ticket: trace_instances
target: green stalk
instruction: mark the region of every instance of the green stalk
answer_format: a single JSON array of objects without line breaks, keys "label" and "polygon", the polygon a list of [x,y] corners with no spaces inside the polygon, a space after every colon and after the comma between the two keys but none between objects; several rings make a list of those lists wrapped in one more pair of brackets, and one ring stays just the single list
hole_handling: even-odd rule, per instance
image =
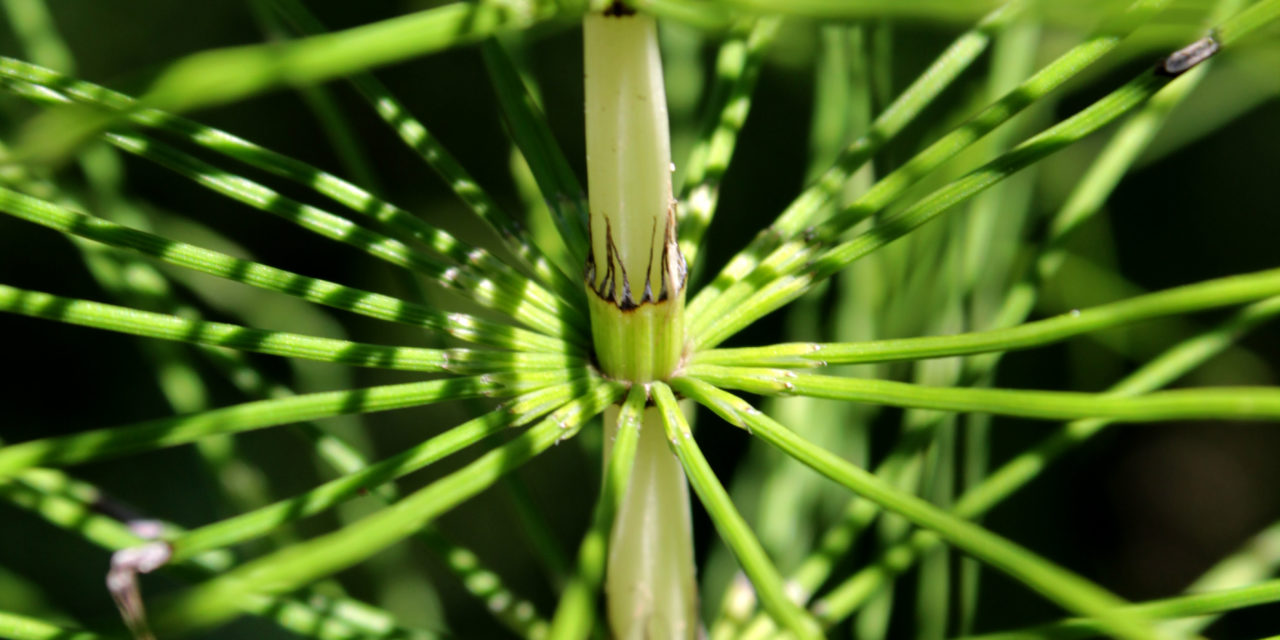
[{"label": "green stalk", "polygon": [[[585,277],[595,351],[599,366],[606,375],[637,385],[671,377],[682,361],[685,346],[683,325],[686,265],[678,246],[666,101],[655,20],[616,4],[604,13],[588,15],[583,22],[590,235]],[[662,638],[693,639],[699,630],[687,483],[680,465],[666,444],[658,412],[649,409],[644,415],[630,479],[612,526],[606,572],[607,611],[613,636],[620,639]],[[606,420],[610,439],[618,430],[616,412]]]},{"label": "green stalk", "polygon": [[593,337],[598,360],[606,375],[639,383],[668,377],[678,366],[684,350],[683,311],[687,268],[676,241],[675,203],[672,196],[670,144],[661,64],[657,47],[656,23],[652,18],[619,10],[584,18],[585,95],[590,217],[590,250],[587,257],[586,274]]},{"label": "green stalk", "polygon": [[[606,577],[607,611],[613,637],[619,640],[641,640],[649,638],[693,639],[699,630],[689,494],[686,479],[679,462],[673,455],[663,434],[663,422],[657,409],[649,408],[644,411],[635,457],[625,495],[619,504],[609,543]],[[619,422],[617,411],[606,412],[607,438],[621,441],[624,425]]]}]

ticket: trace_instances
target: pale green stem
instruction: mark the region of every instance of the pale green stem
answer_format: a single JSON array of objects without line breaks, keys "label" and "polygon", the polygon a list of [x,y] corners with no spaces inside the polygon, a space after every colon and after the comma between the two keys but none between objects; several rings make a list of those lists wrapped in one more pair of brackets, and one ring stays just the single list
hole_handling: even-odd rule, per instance
[{"label": "pale green stem", "polygon": [[[585,277],[597,363],[606,375],[637,385],[667,378],[679,367],[684,353],[683,311],[687,270],[677,242],[667,110],[655,19],[616,5],[604,13],[588,15],[583,22],[587,162],[590,217],[590,242]],[[646,410],[630,480],[613,525],[606,570],[607,610],[613,637],[622,640],[652,638],[693,639],[699,630],[687,482],[680,465],[667,446],[657,412]],[[617,429],[616,412],[607,414],[608,438],[612,439]]]},{"label": "pale green stem", "polygon": [[662,69],[657,46],[656,23],[651,17],[617,11],[584,18],[584,50],[587,151],[591,239],[585,274],[598,362],[608,376],[639,382],[668,377],[678,365],[683,353],[683,314],[686,267],[676,241],[675,204],[672,196],[670,147]]},{"label": "pale green stem", "polygon": [[[660,415],[656,409],[650,408],[644,412],[635,459],[626,493],[621,502],[610,539],[606,580],[607,610],[613,637],[618,640],[642,640],[648,638],[688,639],[696,637],[698,629],[697,596],[691,535],[690,500],[687,483],[679,462],[668,447]],[[607,437],[612,440],[618,430],[616,409],[606,412]]]}]

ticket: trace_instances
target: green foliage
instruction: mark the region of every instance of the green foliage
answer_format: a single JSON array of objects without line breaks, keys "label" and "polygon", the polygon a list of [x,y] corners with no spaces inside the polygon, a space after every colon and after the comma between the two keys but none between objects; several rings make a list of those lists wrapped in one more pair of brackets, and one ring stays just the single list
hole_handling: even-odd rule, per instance
[{"label": "green foliage", "polygon": [[[1256,543],[1232,555],[1221,542],[1193,592],[1132,605],[1150,594],[1099,565],[1078,521],[1065,539],[1019,520],[1066,490],[1052,465],[1134,445],[1097,435],[1141,429],[1206,431],[1280,419],[1280,389],[1270,384],[1276,344],[1240,341],[1280,312],[1280,280],[1271,244],[1189,205],[1142,218],[1146,204],[1190,193],[1220,209],[1255,206],[1251,187],[1169,170],[1200,152],[1177,148],[1230,127],[1274,91],[1280,0],[1092,2],[1066,8],[1043,2],[634,1],[663,26],[676,165],[680,248],[692,264],[685,358],[671,377],[631,387],[600,374],[580,272],[590,243],[580,150],[577,20],[609,3],[509,0],[446,4],[390,17],[336,4],[259,0],[235,24],[256,18],[266,42],[225,48],[183,42],[123,92],[74,77],[104,75],[81,51],[112,30],[41,0],[4,0],[0,48],[0,322],[10,363],[0,427],[0,561],[0,637],[100,639],[124,634],[101,580],[110,554],[163,540],[170,585],[143,577],[140,602],[115,592],[124,612],[143,603],[160,638],[187,633],[330,638],[605,637],[601,600],[613,524],[624,500],[646,412],[655,413],[696,497],[703,621],[712,638],[939,637],[1031,625],[988,637],[1156,637],[1163,634],[1257,635],[1246,609],[1280,602],[1270,511],[1247,512]],[[1231,238],[1264,257],[1201,264],[1156,224]],[[312,108],[337,156],[276,136]],[[60,573],[62,558],[23,559],[15,541],[47,537],[85,570]],[[1218,52],[1188,71],[1165,64],[1162,57],[1207,36]],[[1275,124],[1258,131],[1249,161],[1274,168]],[[144,339],[89,344],[61,323]],[[420,158],[444,185],[396,177]],[[301,151],[305,161],[248,140],[259,134]],[[452,99],[487,111],[447,120]],[[616,433],[602,435],[596,417],[616,410]],[[699,404],[697,436],[680,398]],[[1072,499],[1101,508],[1109,498],[1095,493]],[[159,14],[120,22],[145,30]],[[311,10],[347,26],[329,32]],[[272,440],[285,425],[299,440]],[[64,334],[80,351],[59,352]]]}]

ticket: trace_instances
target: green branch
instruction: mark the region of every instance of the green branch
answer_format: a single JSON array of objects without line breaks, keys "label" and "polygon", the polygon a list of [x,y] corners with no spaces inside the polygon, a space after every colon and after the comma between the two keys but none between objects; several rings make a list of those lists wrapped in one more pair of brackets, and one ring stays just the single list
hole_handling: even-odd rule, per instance
[{"label": "green branch", "polygon": [[471,397],[512,395],[564,382],[587,375],[587,370],[567,370],[521,374],[488,374],[481,376],[387,385],[353,390],[324,392],[251,402],[194,414],[164,418],[117,427],[28,441],[0,448],[0,478],[33,466],[75,464],[188,443],[213,434],[228,434],[333,416],[391,410]]},{"label": "green branch", "polygon": [[672,448],[685,470],[691,484],[715,526],[721,538],[729,547],[751,581],[762,604],[780,626],[801,639],[821,638],[822,634],[815,620],[789,597],[781,577],[748,524],[738,512],[727,492],[716,477],[692,437],[691,430],[669,387],[658,381],[652,385],[653,394]]},{"label": "green branch", "polygon": [[766,395],[798,395],[901,407],[963,412],[977,412],[1051,420],[1089,418],[1105,418],[1126,422],[1149,422],[1196,419],[1241,420],[1272,420],[1280,418],[1280,387],[1222,387],[1165,391],[1132,398],[1081,392],[1017,390],[951,387],[934,387],[888,380],[853,378],[797,373],[791,370],[724,367],[712,365],[692,365],[684,371],[687,375],[718,386]]},{"label": "green branch", "polygon": [[301,275],[120,225],[0,187],[0,211],[55,230],[126,249],[179,266],[264,289],[288,294],[313,302],[380,319],[422,326],[464,340],[517,350],[570,353],[576,350],[563,341],[529,331],[483,320],[461,313],[442,313],[414,303]]},{"label": "green branch", "polygon": [[1046,345],[1078,335],[1160,317],[1189,313],[1249,302],[1280,294],[1280,268],[1251,274],[1231,276],[1183,286],[1086,309],[1074,310],[1056,317],[1012,327],[954,335],[882,340],[853,343],[794,343],[755,347],[702,351],[693,356],[692,363],[772,367],[810,367],[843,364],[907,360],[1016,350]]},{"label": "green branch", "polygon": [[461,469],[426,486],[389,507],[336,531],[273,553],[225,573],[185,592],[162,608],[155,625],[157,629],[175,632],[214,625],[237,615],[249,597],[289,592],[313,581],[346,568],[405,538],[439,516],[489,487],[504,475],[561,441],[576,434],[583,424],[623,395],[625,389],[613,382],[595,385],[583,396],[506,444],[490,451]]},{"label": "green branch", "polygon": [[586,363],[582,358],[570,355],[461,349],[434,349],[374,344],[326,338],[279,331],[260,330],[233,324],[207,321],[31,291],[0,285],[0,311],[140,336],[340,364],[410,371],[477,374],[495,371],[542,371],[581,367]]},{"label": "green branch", "polygon": [[1103,620],[1110,635],[1129,638],[1149,638],[1154,635],[1142,617],[1115,613],[1116,608],[1124,603],[1112,594],[1009,541],[978,526],[955,517],[921,499],[893,488],[870,473],[805,440],[735,396],[693,378],[681,378],[671,381],[675,388],[713,411],[730,423],[746,429],[793,458],[884,508],[906,518],[918,526],[933,530],[953,545],[1014,578],[1070,610]]}]

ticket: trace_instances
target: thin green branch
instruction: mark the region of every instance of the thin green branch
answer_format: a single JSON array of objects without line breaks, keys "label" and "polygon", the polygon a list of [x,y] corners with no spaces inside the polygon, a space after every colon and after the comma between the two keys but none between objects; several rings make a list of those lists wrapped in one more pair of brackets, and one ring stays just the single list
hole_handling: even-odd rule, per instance
[{"label": "thin green branch", "polygon": [[570,355],[459,349],[435,349],[363,343],[277,331],[260,330],[232,324],[199,320],[15,288],[0,284],[0,311],[146,337],[228,348],[331,363],[411,371],[479,374],[494,371],[541,371],[580,367],[586,364],[582,358]]},{"label": "thin green branch", "polygon": [[0,611],[0,637],[8,638],[12,640],[106,640],[107,637],[88,631],[79,630],[58,625],[35,618],[24,616],[14,613]]},{"label": "thin green branch", "polygon": [[[309,491],[310,501],[297,497],[285,502],[298,511],[271,524],[270,518],[256,519],[258,523],[276,526],[320,509],[319,501],[344,499],[324,491],[344,485],[357,493],[377,483],[379,470],[367,471],[371,466],[394,465],[393,475],[402,476],[445,455],[469,444],[465,437],[450,443],[449,436],[458,436],[467,430],[467,424],[461,425],[438,437],[374,465],[356,448],[340,437],[312,424],[301,424],[299,429],[316,450],[318,456],[339,472],[348,475]],[[545,636],[547,625],[531,602],[512,591],[498,574],[486,567],[474,552],[451,539],[429,524],[413,536],[439,556],[469,594],[480,600],[499,622],[521,636],[533,640]],[[481,422],[496,419],[499,428],[522,425],[567,403],[576,394],[571,383],[537,391],[502,405],[497,411],[477,418]],[[369,492],[388,505],[398,500],[401,495],[392,479],[373,487]],[[246,530],[224,521],[210,526],[220,527],[244,536]],[[480,433],[471,437],[471,443],[484,438],[486,433],[483,425]],[[243,514],[248,520],[264,514]],[[424,454],[413,460],[414,453]]]},{"label": "thin green branch", "polygon": [[693,364],[776,367],[809,367],[842,364],[910,360],[991,352],[1002,352],[1046,345],[1088,332],[1112,328],[1154,318],[1189,313],[1249,302],[1280,294],[1280,268],[1251,274],[1232,276],[1174,288],[1086,309],[1075,310],[1058,316],[1013,327],[953,335],[871,341],[856,343],[792,343],[757,347],[709,350],[694,354]]},{"label": "thin green branch", "polygon": [[533,603],[512,591],[497,573],[482,564],[480,559],[474,552],[448,539],[433,526],[428,525],[414,535],[414,539],[423,542],[443,560],[469,594],[478,599],[498,622],[521,637],[530,640],[539,640],[547,636],[548,622],[539,615]]},{"label": "thin green branch", "polygon": [[[347,175],[355,182],[374,192],[380,192],[379,180],[353,124],[347,120],[343,109],[335,99],[330,87],[319,85],[297,87],[297,93],[315,118]],[[274,12],[267,0],[250,0],[248,6],[260,30],[268,40],[290,40],[294,37],[281,17]]]},{"label": "thin green branch", "polygon": [[[445,181],[446,185],[479,217],[497,232],[508,248],[546,284],[580,309],[583,301],[580,284],[573,278],[567,276],[545,257],[541,251],[528,240],[521,225],[502,210],[455,158],[391,93],[379,80],[367,72],[350,76],[349,80],[382,120]],[[301,33],[314,35],[326,32],[325,27],[298,0],[271,0],[274,8]]]},{"label": "thin green branch", "polygon": [[[707,309],[732,308],[751,297],[750,307],[775,309],[808,288],[814,280],[827,277],[854,260],[918,227],[953,205],[1022,168],[1083,137],[1135,106],[1169,80],[1149,72],[1082,112],[1039,135],[961,179],[931,194],[907,210],[885,218],[858,238],[821,253],[823,245],[900,198],[907,189],[997,127],[1053,91],[1119,45],[1128,34],[1156,14],[1169,0],[1137,0],[1124,13],[1109,21],[1090,38],[1060,56],[1017,87],[878,182],[872,188],[806,237],[791,238],[762,261],[748,279],[716,278],[722,284],[699,294],[695,301],[707,294]],[[709,312],[696,320],[692,330],[698,333],[699,346],[715,345],[741,328],[739,319]],[[975,184],[964,185],[967,177],[984,174],[985,180]],[[861,241],[866,247],[849,247]]]},{"label": "thin green branch", "polygon": [[[1173,619],[1223,613],[1236,610],[1280,601],[1280,580],[1271,580],[1259,584],[1207,593],[1180,596],[1127,606],[1116,611],[1122,615],[1135,615],[1151,619]],[[970,640],[1009,640],[1030,638],[1059,639],[1096,637],[1106,632],[1106,626],[1096,619],[1074,618],[1053,623],[1020,629],[1015,631],[969,636]]]},{"label": "thin green branch", "polygon": [[592,513],[590,527],[579,545],[576,570],[562,591],[548,636],[548,640],[575,640],[588,637],[595,623],[598,597],[603,579],[608,551],[609,535],[614,523],[614,516],[622,502],[635,458],[640,428],[647,399],[645,386],[633,385],[616,419],[618,428],[616,439],[611,443],[599,496]]},{"label": "thin green branch", "polygon": [[737,26],[721,46],[715,62],[715,78],[702,131],[689,156],[684,185],[679,199],[681,215],[679,233],[680,250],[689,264],[697,264],[696,258],[704,236],[716,211],[721,181],[732,157],[739,134],[749,114],[753,94],[766,51],[776,36],[781,20],[777,18],[763,18]]},{"label": "thin green branch", "polygon": [[934,387],[887,380],[850,378],[797,373],[790,370],[723,367],[712,365],[694,365],[686,369],[685,374],[719,386],[766,395],[799,395],[901,407],[963,412],[977,412],[1052,420],[1059,419],[1106,418],[1126,422],[1149,422],[1196,419],[1241,420],[1272,420],[1280,417],[1280,387],[1222,387],[1165,391],[1132,398],[1080,392]]},{"label": "thin green branch", "polygon": [[1013,0],[984,18],[970,30],[962,34],[909,86],[875,120],[868,131],[849,145],[840,155],[831,168],[797,197],[777,219],[722,269],[721,273],[690,302],[690,314],[701,315],[714,300],[731,285],[750,274],[760,263],[763,257],[783,242],[801,233],[843,189],[846,182],[886,143],[900,132],[945,89],[986,49],[994,33],[1004,28],[1024,10],[1026,0]]},{"label": "thin green branch", "polygon": [[173,264],[256,287],[288,294],[313,302],[380,319],[422,326],[464,340],[516,350],[571,353],[577,350],[565,342],[529,331],[483,320],[461,313],[442,313],[426,307],[390,297],[304,276],[123,226],[0,187],[0,211],[49,228],[133,251]]},{"label": "thin green branch", "polygon": [[[306,186],[356,212],[384,223],[396,230],[423,243],[457,265],[467,265],[494,279],[516,277],[518,273],[484,249],[461,242],[446,232],[431,225],[402,209],[345,180],[300,161],[267,149],[226,132],[160,110],[141,108],[133,98],[97,85],[72,78],[22,61],[0,57],[0,77],[45,87],[80,103],[121,113],[135,124],[162,129],[189,142]],[[561,299],[576,301],[581,295],[581,288],[576,281],[549,279],[547,273],[534,269],[535,273],[551,284]],[[472,207],[492,206],[491,201],[479,202],[474,191],[462,190],[457,194]],[[446,180],[452,188],[468,182],[445,175]]]},{"label": "thin green branch", "polygon": [[[147,543],[126,524],[103,513],[112,509],[110,500],[98,488],[51,469],[30,469],[15,477],[0,479],[0,498],[18,507],[32,511],[55,526],[68,530],[105,549],[117,551]],[[440,636],[426,631],[399,627],[390,613],[347,598],[335,598],[313,593],[303,593],[293,597],[261,598],[252,603],[250,612],[301,635],[326,640],[351,640],[372,635],[383,637],[390,635],[408,640],[434,640]],[[200,555],[181,562],[165,564],[164,569],[175,568],[174,574],[184,578],[208,577],[226,569],[231,562],[230,554],[219,552]],[[164,524],[165,530],[180,531],[175,525]]]},{"label": "thin green branch", "polygon": [[121,149],[161,164],[207,188],[252,207],[278,216],[312,232],[356,248],[374,257],[421,274],[442,287],[486,307],[498,310],[515,320],[546,334],[571,342],[580,341],[587,328],[585,317],[565,312],[564,305],[534,283],[514,273],[501,274],[489,279],[468,265],[452,266],[408,247],[399,241],[358,225],[347,219],[292,199],[253,181],[228,173],[159,141],[138,134],[106,133],[106,140]]},{"label": "thin green branch", "polygon": [[[1060,241],[1085,218],[1097,212],[1106,198],[1159,127],[1170,110],[1188,94],[1208,69],[1208,65],[1201,65],[1161,91],[1119,129],[1086,173],[1051,223],[1046,252],[1040,255],[1034,268],[1006,294],[1003,304],[992,316],[996,328],[1009,327],[1023,321],[1032,308],[1039,291],[1039,283],[1052,275],[1061,262]],[[814,607],[828,624],[841,620],[866,601],[882,583],[910,565],[916,557],[914,547],[898,543],[886,550],[877,561],[841,584]],[[821,550],[809,559],[795,577],[815,587],[829,575],[831,565],[848,551],[855,532],[874,516],[876,510],[866,501],[853,499],[843,520],[824,537]],[[966,361],[966,379],[976,380],[988,376],[998,363],[1001,353],[993,353]],[[1186,367],[1175,372],[1160,362],[1167,359],[1163,356],[1150,363],[1153,371],[1165,370],[1171,378],[1202,361],[1197,359],[1172,359]],[[1205,336],[1235,335],[1234,329],[1222,328],[1193,340],[1186,345],[1227,345],[1231,340],[1205,340]],[[1267,301],[1241,311],[1236,318],[1254,318],[1254,323],[1262,320]],[[1229,15],[1239,8],[1228,2],[1217,5],[1214,15]],[[1205,359],[1217,351],[1211,347],[1204,350],[1190,349]],[[920,533],[913,538],[937,540],[932,534]],[[1174,354],[1188,351],[1180,346],[1168,352]],[[990,418],[983,415],[975,415],[970,418]],[[966,517],[980,518],[980,512]],[[971,487],[981,486],[981,482],[974,482]],[[993,498],[990,504],[995,504],[1000,498]]]},{"label": "thin green branch", "polygon": [[[430,257],[384,235],[360,226],[347,219],[287,197],[254,181],[229,173],[166,144],[139,134],[105,133],[105,139],[120,149],[156,162],[220,194],[257,209],[276,215],[312,232],[356,248],[376,258],[420,273],[445,288],[485,306],[499,310],[514,319],[549,335],[570,341],[580,341],[587,327],[585,317],[580,314],[567,313],[564,305],[527,279],[508,271],[498,272],[491,279],[466,263],[453,266]],[[32,94],[16,89],[25,96]]]},{"label": "thin green branch", "polygon": [[246,403],[189,415],[169,417],[117,427],[28,441],[0,448],[0,477],[37,465],[70,465],[188,443],[210,435],[237,433],[249,430],[346,414],[384,411],[470,397],[512,395],[537,389],[589,375],[585,368],[546,372],[498,374],[388,385],[352,390],[324,392]]},{"label": "thin green branch", "polygon": [[546,203],[573,264],[585,264],[589,247],[588,230],[588,206],[585,192],[551,131],[545,116],[525,85],[510,56],[501,43],[493,38],[482,43],[481,52],[500,106],[509,135],[525,159]]},{"label": "thin green branch", "polygon": [[868,472],[806,441],[735,396],[695,379],[684,377],[671,381],[675,388],[713,411],[730,423],[748,430],[802,463],[886,509],[906,518],[918,526],[935,531],[953,545],[1016,579],[1067,609],[1103,620],[1109,634],[1129,638],[1149,638],[1154,635],[1143,618],[1136,615],[1122,615],[1113,613],[1124,602],[1099,587],[1061,568],[1014,543],[973,524],[955,517],[917,497],[898,491]]},{"label": "thin green branch", "polygon": [[525,424],[568,403],[590,381],[578,380],[530,393],[379,462],[361,467],[300,494],[248,512],[190,530],[170,540],[175,560],[189,557],[211,549],[221,548],[263,536],[288,522],[325,511],[367,489],[380,486],[394,479],[411,473],[478,442],[508,427]]},{"label": "thin green branch", "polygon": [[662,382],[655,382],[651,389],[672,448],[684,468],[690,483],[712,520],[721,538],[730,548],[752,583],[763,606],[780,626],[799,638],[821,638],[822,634],[815,620],[788,596],[783,580],[748,525],[735,508],[727,492],[716,477],[693,438],[690,428],[669,387]]},{"label": "thin green branch", "polygon": [[[1174,346],[1113,386],[1107,393],[1119,396],[1131,396],[1152,391],[1170,383],[1234,344],[1242,335],[1280,314],[1280,296],[1256,303],[1240,310],[1229,319],[1216,327]],[[1032,447],[1019,454],[963,494],[956,502],[952,512],[957,517],[972,519],[980,516],[1038,476],[1050,464],[1112,423],[1108,420],[1086,419],[1070,423]],[[814,604],[813,608],[826,623],[833,624],[842,620],[863,604],[886,582],[907,569],[922,552],[938,544],[940,539],[931,532],[920,531],[884,550],[875,561],[843,582]]]},{"label": "thin green branch", "polygon": [[336,32],[311,36],[290,42],[243,46],[200,52],[168,65],[152,83],[143,100],[149,105],[168,110],[179,111],[239,100],[282,85],[311,84],[483,39],[497,32],[524,28],[549,18],[574,16],[586,9],[586,2],[558,2],[542,0],[495,0],[472,3],[458,2]]},{"label": "thin green branch", "polygon": [[576,434],[583,424],[622,396],[626,389],[615,383],[596,383],[582,396],[508,443],[487,453],[458,471],[432,483],[389,507],[339,530],[276,552],[221,575],[182,594],[163,608],[155,628],[175,632],[213,625],[235,616],[243,608],[247,597],[288,592],[352,565],[410,535],[437,517],[489,487],[504,475],[559,442]]},{"label": "thin green branch", "polygon": [[[748,278],[714,299],[715,313],[704,313],[694,344],[703,349],[717,344],[764,315],[794,299],[814,283],[832,275],[858,259],[899,238],[1001,180],[1082,139],[1141,104],[1170,82],[1171,75],[1160,68],[1146,71],[1078,113],[1023,142],[1019,146],[928,195],[902,211],[885,217],[864,233],[826,250],[822,245],[825,239],[834,237],[879,208],[863,209],[863,204],[888,193],[876,187],[843,213],[813,233],[811,238],[790,241],[778,249]],[[1224,48],[1280,16],[1280,9],[1264,7],[1280,0],[1264,0],[1219,25],[1217,42]],[[1035,75],[1036,87],[1046,90],[1053,80],[1064,80],[1079,70],[1072,65],[1054,63],[1052,76]],[[1105,35],[1063,57],[1088,59],[1097,47],[1105,47]],[[940,140],[899,171],[907,170],[916,160],[927,164],[932,154],[941,151]],[[1029,89],[1027,82],[1010,96]],[[1022,98],[1013,98],[1010,107],[1020,102]]]}]

